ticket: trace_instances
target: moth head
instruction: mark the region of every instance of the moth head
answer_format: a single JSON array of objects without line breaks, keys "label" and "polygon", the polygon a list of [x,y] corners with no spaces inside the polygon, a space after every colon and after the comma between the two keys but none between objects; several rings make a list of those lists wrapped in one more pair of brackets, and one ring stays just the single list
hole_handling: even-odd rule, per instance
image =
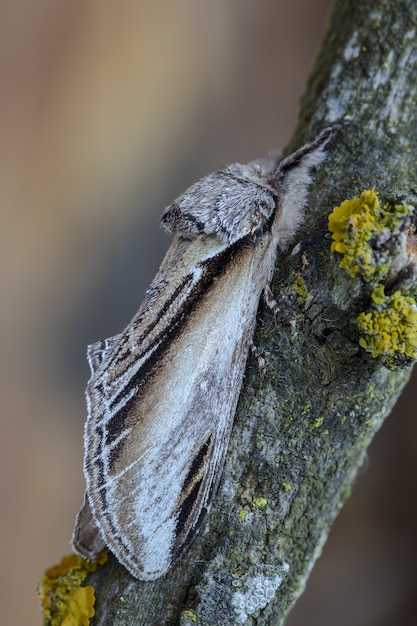
[{"label": "moth head", "polygon": [[276,209],[276,191],[269,185],[262,168],[258,168],[255,163],[247,165],[234,164],[201,180],[192,186],[163,212],[162,225],[168,231],[190,239],[200,235],[215,235],[224,243],[229,244],[249,235],[263,232]]}]

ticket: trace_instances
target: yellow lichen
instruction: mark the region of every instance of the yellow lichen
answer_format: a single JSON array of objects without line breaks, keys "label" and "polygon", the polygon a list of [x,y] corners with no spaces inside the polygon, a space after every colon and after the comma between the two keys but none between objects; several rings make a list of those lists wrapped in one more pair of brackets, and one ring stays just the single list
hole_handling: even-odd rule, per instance
[{"label": "yellow lichen", "polygon": [[184,615],[186,618],[190,618],[192,622],[197,622],[198,615],[193,611],[191,610],[186,610],[184,611]]},{"label": "yellow lichen", "polygon": [[342,259],[339,265],[352,277],[360,274],[366,281],[376,281],[384,279],[388,273],[392,259],[389,258],[387,251],[381,251],[377,253],[371,244],[377,236],[386,233],[391,235],[398,233],[403,223],[404,216],[410,214],[412,208],[406,204],[393,205],[388,203],[382,208],[375,190],[363,190],[359,197],[350,200],[346,200],[339,206],[334,208],[328,219],[328,227],[332,234],[331,251],[342,254]]},{"label": "yellow lichen", "polygon": [[385,356],[400,354],[413,358],[417,358],[417,305],[415,300],[410,296],[405,295],[398,291],[389,296],[385,295],[383,286],[379,286],[374,291],[371,296],[375,306],[373,311],[360,313],[358,317],[358,323],[363,335],[359,342],[362,348],[371,353],[372,357]]},{"label": "yellow lichen", "polygon": [[395,236],[402,233],[405,217],[412,213],[413,209],[409,204],[386,204],[382,208],[375,190],[364,190],[357,199],[343,201],[341,205],[335,208],[329,217],[329,229],[332,233],[331,251],[342,254],[340,265],[351,277],[358,275],[369,285],[371,301],[368,311],[359,313],[357,322],[362,335],[359,342],[361,347],[375,357],[383,357],[385,366],[394,367],[400,366],[399,357],[417,359],[417,308],[415,300],[409,292],[397,291],[391,295],[385,295],[385,283],[395,262],[398,264],[398,252],[393,256],[393,247],[386,243],[395,240]]},{"label": "yellow lichen", "polygon": [[313,428],[318,428],[322,425],[324,420],[324,416],[319,416],[321,417],[316,418],[313,423]]},{"label": "yellow lichen", "polygon": [[239,512],[238,516],[241,521],[245,521],[247,516],[247,511],[243,509]]},{"label": "yellow lichen", "polygon": [[303,409],[301,415],[304,415],[303,416],[307,414],[311,408],[311,402],[309,401],[308,400],[305,404]]},{"label": "yellow lichen", "polygon": [[304,279],[300,273],[298,273],[296,278],[294,282],[291,287],[296,293],[297,293],[304,299],[307,297],[308,293]]},{"label": "yellow lichen", "polygon": [[289,483],[283,482],[282,485],[283,488],[286,492],[290,490],[291,489],[291,485]]},{"label": "yellow lichen", "polygon": [[375,304],[380,305],[384,304],[384,303],[386,299],[385,292],[384,294],[385,289],[384,285],[378,285],[373,291],[371,295],[371,298]]},{"label": "yellow lichen", "polygon": [[90,619],[94,614],[94,606],[95,598],[93,586],[80,586],[89,573],[95,571],[98,565],[104,563],[107,559],[108,554],[106,549],[100,554],[97,563],[91,563],[74,554],[63,558],[60,564],[48,569],[38,587],[38,595],[43,611],[45,626],[88,626]]},{"label": "yellow lichen", "polygon": [[267,499],[262,497],[257,497],[259,498],[253,498],[252,502],[252,506],[255,508],[264,508],[267,504]]}]

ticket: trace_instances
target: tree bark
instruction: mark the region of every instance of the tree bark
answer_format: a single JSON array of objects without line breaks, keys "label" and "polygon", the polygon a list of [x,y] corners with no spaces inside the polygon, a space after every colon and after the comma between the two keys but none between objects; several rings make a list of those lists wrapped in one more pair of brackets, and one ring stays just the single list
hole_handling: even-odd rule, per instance
[{"label": "tree bark", "polygon": [[375,188],[383,202],[411,196],[415,181],[417,138],[414,120],[416,107],[417,4],[411,0],[383,1],[338,0],[323,45],[308,83],[291,149],[295,149],[321,129],[349,114],[354,119],[330,145],[326,162],[317,170],[303,224],[289,252],[279,257],[272,289],[286,323],[275,320],[265,305],[260,306],[255,344],[265,359],[265,367],[261,372],[255,359],[250,356],[220,488],[204,528],[184,557],[165,577],[153,582],[135,581],[113,556],[85,581],[96,590],[96,614],[90,624],[119,626],[268,624],[281,625],[301,592],[336,516],[348,494],[373,437],[392,408],[411,372],[408,360],[389,370],[383,358],[374,358],[360,347],[356,318],[371,302],[370,286],[358,276],[352,278],[339,266],[340,258],[330,252],[331,236],[327,229],[327,215],[345,199],[357,196],[364,189]]}]

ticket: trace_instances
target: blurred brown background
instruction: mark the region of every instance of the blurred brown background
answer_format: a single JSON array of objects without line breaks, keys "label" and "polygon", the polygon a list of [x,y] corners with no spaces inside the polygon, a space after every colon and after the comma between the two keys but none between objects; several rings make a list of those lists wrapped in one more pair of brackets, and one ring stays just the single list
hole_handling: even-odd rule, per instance
[{"label": "blurred brown background", "polygon": [[[86,344],[118,332],[133,315],[170,241],[158,228],[160,210],[197,178],[231,161],[246,161],[287,143],[295,122],[299,100],[332,4],[331,0],[239,0],[200,2],[190,0],[134,2],[115,0],[14,0],[0,2],[0,106],[1,286],[1,490],[2,623],[9,625],[41,624],[34,587],[45,569],[70,551],[68,543],[83,491],[82,460],[82,432],[85,416],[84,389],[88,375],[85,353]],[[415,378],[371,447],[369,461],[338,521],[305,593],[289,619],[288,625],[407,626],[417,623],[415,565],[417,554],[416,464],[417,426],[412,406]]]}]

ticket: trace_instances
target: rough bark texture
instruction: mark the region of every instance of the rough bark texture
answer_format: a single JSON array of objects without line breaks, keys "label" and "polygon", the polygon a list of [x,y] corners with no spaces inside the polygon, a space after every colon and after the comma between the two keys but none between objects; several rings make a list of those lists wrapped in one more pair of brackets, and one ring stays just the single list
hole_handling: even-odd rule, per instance
[{"label": "rough bark texture", "polygon": [[[220,489],[202,532],[179,564],[166,577],[151,583],[135,581],[113,557],[85,581],[96,589],[96,614],[90,624],[116,626],[282,624],[303,587],[328,535],[329,529],[348,494],[370,443],[409,378],[410,368],[390,370],[359,347],[356,317],[370,302],[369,288],[358,278],[351,278],[338,267],[339,259],[330,252],[330,234],[327,230],[327,216],[337,204],[374,186],[383,200],[408,196],[415,185],[417,134],[414,118],[416,108],[417,4],[409,0],[383,1],[339,0],[303,100],[298,129],[291,147],[296,147],[324,127],[350,113],[354,119],[330,145],[328,160],[317,172],[303,226],[287,256],[280,256],[272,289],[289,324],[275,323],[268,308],[261,305],[255,342],[267,362],[261,374],[257,363],[250,357]],[[301,275],[307,292],[293,289]]]}]

